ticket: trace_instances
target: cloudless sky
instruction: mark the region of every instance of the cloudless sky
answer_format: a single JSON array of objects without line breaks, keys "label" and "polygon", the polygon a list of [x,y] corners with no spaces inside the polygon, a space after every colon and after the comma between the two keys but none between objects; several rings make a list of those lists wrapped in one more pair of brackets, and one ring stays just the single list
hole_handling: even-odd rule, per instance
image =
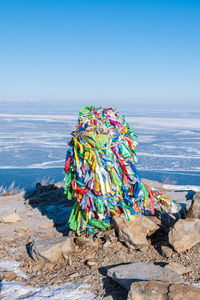
[{"label": "cloudless sky", "polygon": [[78,0],[24,0],[0,0],[0,101],[15,102],[27,100],[46,103],[50,102],[70,104],[95,103],[101,104],[132,103],[138,103],[144,105],[181,105],[200,106],[200,1],[196,0],[181,1],[175,0],[160,0],[156,1],[144,0],[131,1],[125,0]]}]

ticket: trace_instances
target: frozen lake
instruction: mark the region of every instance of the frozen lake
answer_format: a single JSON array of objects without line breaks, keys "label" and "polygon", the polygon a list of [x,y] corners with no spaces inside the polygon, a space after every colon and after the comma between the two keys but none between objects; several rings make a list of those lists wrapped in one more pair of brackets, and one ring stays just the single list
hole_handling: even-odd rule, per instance
[{"label": "frozen lake", "polygon": [[[77,121],[77,112],[65,114],[0,114],[0,185],[9,186],[13,180],[18,185],[28,187],[44,177],[49,177],[55,181],[63,179],[63,169],[67,145]],[[123,112],[127,120],[135,131],[138,136],[137,157],[138,158],[137,167],[140,171],[142,176],[153,179],[171,183],[182,184],[200,185],[200,112],[162,111],[152,111],[144,112],[140,110],[132,112]]]}]

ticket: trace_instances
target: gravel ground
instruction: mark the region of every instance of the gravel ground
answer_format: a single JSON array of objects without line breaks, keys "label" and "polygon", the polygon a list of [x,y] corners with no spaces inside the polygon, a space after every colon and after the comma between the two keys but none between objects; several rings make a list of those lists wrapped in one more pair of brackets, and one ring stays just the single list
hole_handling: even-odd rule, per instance
[{"label": "gravel ground", "polygon": [[[195,283],[200,282],[200,244],[180,254],[173,252],[171,258],[164,258],[160,253],[160,249],[161,245],[168,245],[168,230],[164,227],[155,235],[149,241],[149,246],[140,250],[131,250],[118,241],[113,230],[97,236],[97,246],[92,248],[86,247],[81,248],[76,246],[74,252],[70,254],[67,260],[60,260],[53,264],[42,261],[35,261],[28,256],[26,246],[31,240],[49,238],[56,236],[62,236],[63,233],[67,235],[66,222],[66,214],[71,203],[67,203],[63,196],[63,192],[61,188],[57,187],[52,190],[50,186],[44,187],[39,186],[38,191],[31,193],[32,201],[26,202],[30,195],[19,194],[21,196],[1,197],[0,202],[0,212],[6,209],[11,210],[16,209],[21,217],[22,221],[12,224],[0,224],[0,261],[17,261],[21,270],[27,275],[27,278],[23,278],[13,272],[0,267],[0,279],[4,279],[8,281],[14,280],[32,286],[44,286],[51,285],[55,286],[66,282],[81,283],[89,284],[93,293],[99,297],[106,295],[112,295],[115,300],[127,299],[127,292],[112,280],[106,276],[108,268],[118,264],[137,262],[156,263],[164,266],[166,263],[177,262],[186,267],[189,267],[191,271],[183,276],[186,282],[191,283]],[[54,210],[61,215],[58,217],[53,215]],[[156,222],[160,221],[155,217],[151,217]],[[52,211],[48,210],[51,206]],[[156,182],[153,182],[154,187]]]},{"label": "gravel ground", "polygon": [[[22,283],[32,286],[59,285],[65,282],[84,283],[91,285],[91,291],[98,296],[112,295],[114,299],[126,299],[127,295],[126,291],[106,276],[107,269],[118,264],[134,262],[157,263],[164,265],[171,262],[177,262],[186,267],[190,267],[191,272],[184,275],[185,282],[196,283],[200,281],[200,245],[196,245],[195,247],[180,254],[174,252],[170,258],[165,258],[160,255],[158,246],[154,244],[140,250],[130,250],[124,245],[117,241],[112,231],[109,236],[102,236],[98,238],[98,246],[91,248],[87,247],[82,249],[76,246],[74,252],[69,256],[68,260],[61,260],[54,264],[42,261],[43,260],[36,261],[32,260],[27,254],[25,246],[28,242],[28,238],[24,236],[5,243],[1,240],[0,253],[1,260],[17,260],[20,264],[20,269],[27,275],[27,279],[16,276],[15,280]],[[2,277],[9,280],[10,272],[1,269]]]}]

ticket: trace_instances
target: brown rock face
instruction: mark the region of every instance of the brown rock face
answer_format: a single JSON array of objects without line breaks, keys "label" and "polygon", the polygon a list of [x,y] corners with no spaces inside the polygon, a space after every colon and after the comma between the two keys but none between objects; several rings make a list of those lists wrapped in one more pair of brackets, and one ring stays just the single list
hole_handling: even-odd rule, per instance
[{"label": "brown rock face", "polygon": [[16,276],[15,272],[5,272],[7,273],[3,274],[3,279],[7,281],[11,281],[16,279],[17,275]]},{"label": "brown rock face", "polygon": [[146,281],[148,282],[142,281],[144,282],[136,282],[132,284],[128,295],[128,300],[183,300],[181,299],[188,300],[193,300],[200,299],[200,289],[195,287],[183,284],[175,284],[165,283],[157,281]]},{"label": "brown rock face", "polygon": [[200,288],[195,287],[187,285],[181,284],[173,284],[175,285],[171,285],[169,289],[169,300],[196,300],[200,299]]},{"label": "brown rock face", "polygon": [[188,212],[187,216],[190,218],[196,218],[200,219],[200,192],[199,192],[194,195],[192,204]]},{"label": "brown rock face", "polygon": [[114,216],[112,220],[112,223],[118,234],[118,237],[120,241],[125,243],[127,247],[132,248],[139,249],[143,247],[148,246],[147,236],[148,236],[152,235],[155,231],[159,229],[159,227],[152,221],[148,218],[142,215],[138,215],[134,216],[134,219],[130,221],[127,221],[124,215],[119,215],[121,216]]},{"label": "brown rock face", "polygon": [[161,282],[155,281],[145,281],[141,282],[136,282],[131,285],[131,288],[128,295],[128,299],[126,300],[166,300],[168,299],[167,295],[168,291],[168,283]]},{"label": "brown rock face", "polygon": [[180,253],[191,248],[200,242],[200,219],[192,219],[187,218],[189,219],[182,219],[178,220],[170,231],[169,234],[169,241],[170,243],[177,252]]}]

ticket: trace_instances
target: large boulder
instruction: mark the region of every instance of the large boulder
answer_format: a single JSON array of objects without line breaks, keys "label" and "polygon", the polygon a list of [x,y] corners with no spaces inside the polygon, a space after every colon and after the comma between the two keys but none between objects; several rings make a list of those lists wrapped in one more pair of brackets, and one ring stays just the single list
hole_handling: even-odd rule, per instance
[{"label": "large boulder", "polygon": [[112,223],[116,231],[117,231],[118,237],[120,241],[125,243],[127,247],[132,248],[139,249],[141,248],[149,245],[147,238],[148,237],[152,235],[155,231],[159,229],[159,226],[157,225],[151,220],[147,217],[142,215],[135,215],[132,220],[128,221],[126,219],[124,215],[119,215],[121,216],[114,216],[112,219]]},{"label": "large boulder", "polygon": [[196,218],[200,219],[200,192],[196,193],[193,197],[193,201],[191,206],[188,212],[187,217],[190,218]]},{"label": "large boulder", "polygon": [[118,283],[128,291],[130,287],[133,282],[142,281],[148,281],[152,280],[154,281],[171,282],[181,283],[184,281],[183,280],[182,276],[171,270],[151,263],[129,263],[131,264],[126,264],[117,266],[109,269],[107,273],[108,276]]},{"label": "large boulder", "polygon": [[54,262],[58,260],[63,257],[63,258],[67,259],[68,258],[68,254],[73,251],[74,247],[74,242],[72,237],[54,237],[56,238],[52,238],[41,240],[37,240],[33,242],[30,246],[30,254],[33,259],[44,259],[50,262]]},{"label": "large boulder", "polygon": [[196,219],[188,218],[186,219],[182,219],[178,220],[170,231],[169,234],[169,241],[170,243],[177,252],[180,253],[191,248],[200,242],[200,219]]},{"label": "large boulder", "polygon": [[157,281],[143,281],[141,282],[136,282],[132,284],[128,295],[128,299],[126,300],[180,300],[184,299],[187,300],[191,300],[200,299],[200,290],[199,288],[188,285],[182,284],[165,283]]}]

